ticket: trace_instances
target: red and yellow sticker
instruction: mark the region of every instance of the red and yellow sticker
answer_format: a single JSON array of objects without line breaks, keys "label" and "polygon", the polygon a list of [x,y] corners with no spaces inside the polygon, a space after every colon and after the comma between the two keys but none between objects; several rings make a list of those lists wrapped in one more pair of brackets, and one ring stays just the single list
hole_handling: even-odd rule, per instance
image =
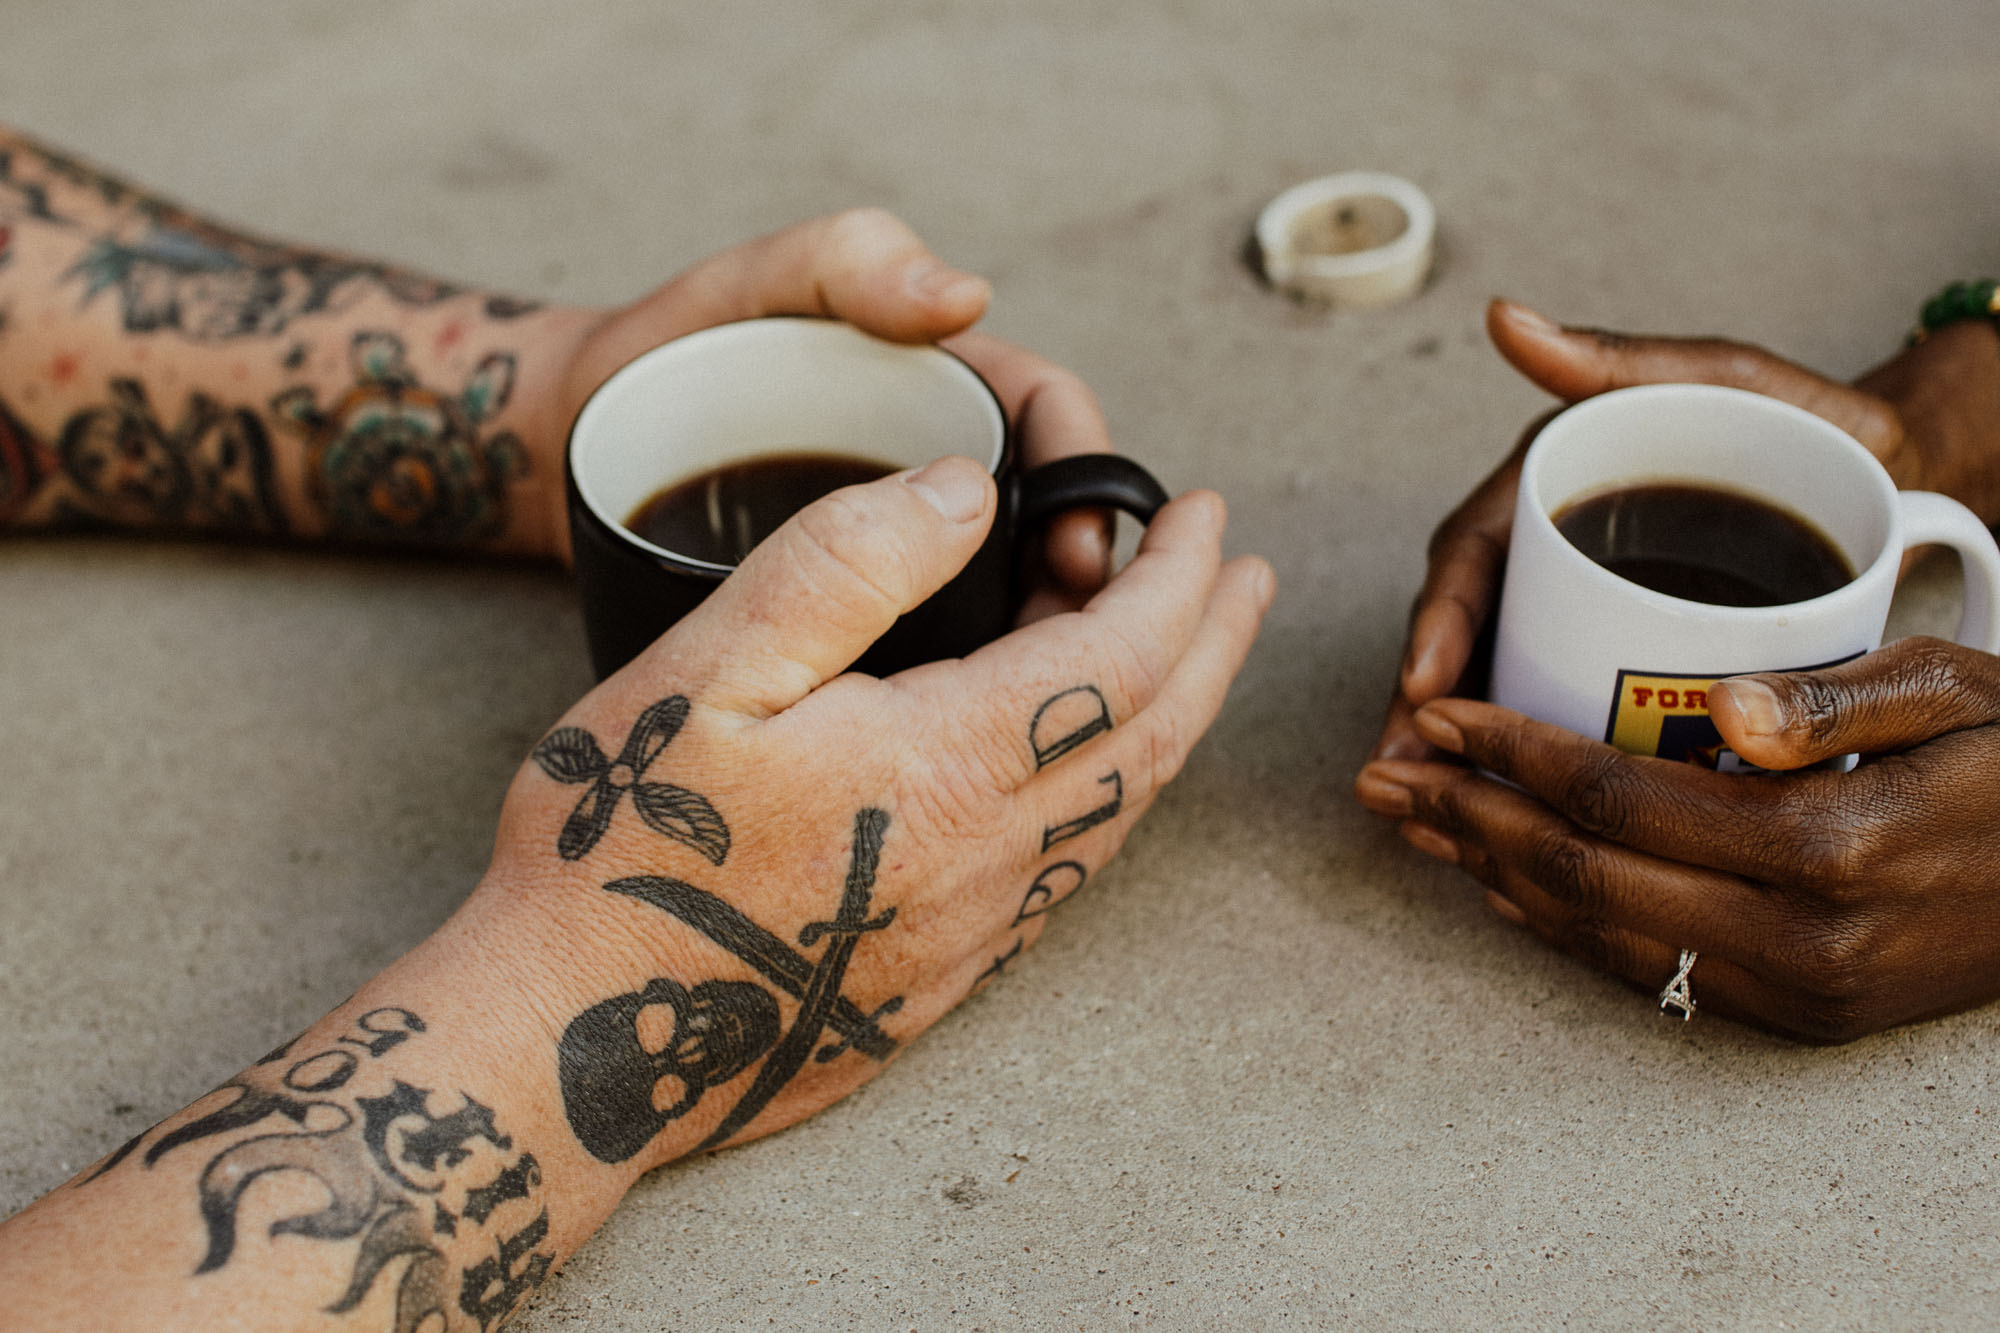
[{"label": "red and yellow sticker", "polygon": [[1604,737],[1608,743],[1625,752],[1693,762],[1712,769],[1731,769],[1739,766],[1733,753],[1727,750],[1708,713],[1707,693],[1719,677],[1653,673],[1620,670],[1617,691]]},{"label": "red and yellow sticker", "polygon": [[[1740,758],[1725,745],[1708,712],[1708,694],[1720,677],[1621,670],[1604,738],[1606,742],[1627,753],[1684,761],[1725,772],[1764,772]],[[1793,671],[1817,670],[1853,659],[1859,653]],[[1829,764],[1844,769],[1846,762],[1832,759]]]}]

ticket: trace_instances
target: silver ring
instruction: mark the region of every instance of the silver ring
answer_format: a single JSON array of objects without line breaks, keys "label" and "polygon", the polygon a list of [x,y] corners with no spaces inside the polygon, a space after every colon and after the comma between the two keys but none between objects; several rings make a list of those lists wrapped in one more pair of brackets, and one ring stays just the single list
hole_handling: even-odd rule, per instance
[{"label": "silver ring", "polygon": [[1689,976],[1698,956],[1695,950],[1683,948],[1680,953],[1678,971],[1658,996],[1660,1012],[1667,1013],[1677,1008],[1684,1022],[1692,1019],[1697,1005],[1692,995]]}]

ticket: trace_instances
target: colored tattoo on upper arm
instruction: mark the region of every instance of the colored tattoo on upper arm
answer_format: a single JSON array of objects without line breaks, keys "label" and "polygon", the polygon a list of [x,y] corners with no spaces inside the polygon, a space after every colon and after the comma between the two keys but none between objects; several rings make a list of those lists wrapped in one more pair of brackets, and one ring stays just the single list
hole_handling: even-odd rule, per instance
[{"label": "colored tattoo on upper arm", "polygon": [[514,387],[515,357],[500,352],[484,358],[460,392],[446,393],[419,385],[407,363],[403,341],[389,332],[356,333],[350,349],[356,383],[341,396],[323,406],[312,389],[300,386],[278,395],[270,405],[280,424],[304,438],[310,492],[335,536],[371,541],[444,544],[476,541],[501,536],[508,522],[508,484],[527,473],[527,455],[518,437],[504,430],[482,438],[479,428],[502,411]]},{"label": "colored tattoo on upper arm", "polygon": [[589,785],[558,835],[558,852],[567,861],[586,856],[608,829],[619,802],[629,791],[636,813],[652,830],[695,849],[716,866],[725,862],[731,842],[728,824],[703,795],[675,785],[640,780],[682,728],[690,709],[688,699],[675,694],[648,707],[634,723],[615,762],[606,756],[594,735],[582,728],[564,727],[551,732],[534,750],[534,758],[543,771],[558,782]]},{"label": "colored tattoo on upper arm", "polygon": [[[558,1069],[566,1116],[580,1143],[598,1159],[615,1164],[633,1158],[673,1122],[691,1111],[705,1095],[762,1062],[753,1080],[693,1152],[719,1146],[747,1128],[809,1061],[827,1063],[852,1050],[882,1061],[897,1045],[879,1028],[877,1020],[902,1008],[900,995],[866,1013],[842,992],[846,974],[860,937],[892,925],[896,908],[869,915],[889,816],[868,807],[856,813],[845,888],[833,919],[808,923],[797,936],[801,949],[828,941],[817,958],[808,958],[719,897],[686,882],[658,877],[636,877],[609,882],[604,888],[648,903],[683,921],[746,964],[771,986],[799,1003],[790,1028],[783,1027],[776,998],[762,983],[738,979],[706,980],[690,988],[670,979],[654,978],[642,989],[594,1004],[569,1024],[558,1046]],[[647,1040],[640,1028],[650,1012],[666,1025],[664,1039]],[[821,1046],[820,1039],[830,1029],[835,1039]]]},{"label": "colored tattoo on upper arm", "polygon": [[245,1198],[265,1175],[294,1172],[313,1179],[325,1193],[322,1205],[270,1219],[267,1235],[353,1244],[355,1257],[344,1288],[323,1293],[330,1315],[354,1311],[397,1263],[395,1329],[402,1333],[424,1328],[486,1331],[508,1316],[546,1277],[557,1256],[541,1248],[549,1230],[539,1163],[498,1127],[492,1110],[469,1095],[437,1093],[385,1072],[376,1062],[427,1032],[422,1018],[406,1009],[385,1006],[360,1015],[352,1030],[303,1056],[289,1042],[217,1091],[235,1094],[227,1103],[156,1137],[157,1126],[128,1142],[77,1187],[86,1187],[135,1155],[146,1170],[192,1144],[213,1152],[199,1175],[197,1203],[208,1241],[196,1277],[230,1265],[257,1200]]}]

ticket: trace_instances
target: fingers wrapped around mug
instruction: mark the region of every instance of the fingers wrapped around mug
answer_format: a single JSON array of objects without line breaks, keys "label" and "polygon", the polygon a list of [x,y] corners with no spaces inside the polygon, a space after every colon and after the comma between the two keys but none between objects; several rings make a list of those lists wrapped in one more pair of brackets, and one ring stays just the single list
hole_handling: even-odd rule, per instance
[{"label": "fingers wrapped around mug", "polygon": [[[1492,889],[1495,909],[1580,958],[1651,988],[1671,977],[1680,948],[1698,950],[1701,1003],[1809,1041],[1841,1040],[2000,997],[2000,897],[1989,870],[2000,849],[2000,796],[1990,778],[2000,757],[1994,700],[2000,660],[1933,641],[1906,642],[1829,671],[1754,678],[1749,684],[1778,702],[1760,721],[1794,742],[1793,755],[1870,752],[1853,773],[1721,774],[1689,764],[1636,757],[1491,705],[1454,699],[1426,706],[1415,719],[1428,738],[1507,783],[1455,764],[1383,761],[1365,768],[1356,791],[1372,810],[1404,821],[1405,838],[1423,851],[1462,866]],[[1729,702],[1717,717],[1727,741],[1755,751],[1740,715],[1766,713],[1761,697],[1748,710]]]}]

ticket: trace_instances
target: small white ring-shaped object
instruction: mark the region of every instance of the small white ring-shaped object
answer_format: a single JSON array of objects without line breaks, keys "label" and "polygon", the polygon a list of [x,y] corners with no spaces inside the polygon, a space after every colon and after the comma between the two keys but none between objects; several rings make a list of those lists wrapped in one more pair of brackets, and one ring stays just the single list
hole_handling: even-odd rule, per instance
[{"label": "small white ring-shaped object", "polygon": [[1257,218],[1256,235],[1265,275],[1274,286],[1302,296],[1351,307],[1383,306],[1408,298],[1422,286],[1434,257],[1436,217],[1432,202],[1414,183],[1387,173],[1355,171],[1314,179],[1290,188],[1271,201]]}]

